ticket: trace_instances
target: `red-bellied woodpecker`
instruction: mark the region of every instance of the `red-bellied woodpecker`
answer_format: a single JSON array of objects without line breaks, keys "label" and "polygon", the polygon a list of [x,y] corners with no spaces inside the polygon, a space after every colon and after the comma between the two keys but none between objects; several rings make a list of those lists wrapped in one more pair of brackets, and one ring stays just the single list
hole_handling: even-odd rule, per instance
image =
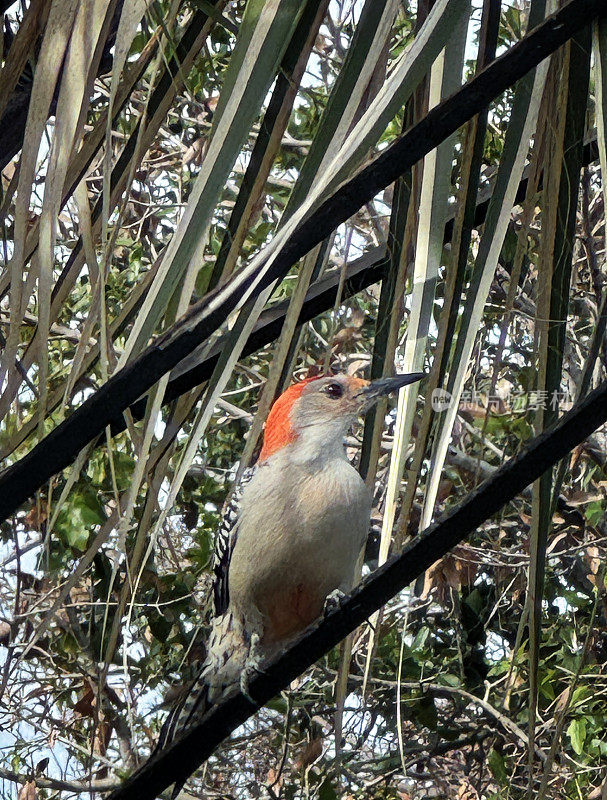
[{"label": "red-bellied woodpecker", "polygon": [[343,438],[356,417],[372,406],[380,397],[424,377],[417,373],[372,381],[341,375],[308,379],[291,386],[277,399],[268,416],[261,453],[256,466],[248,470],[225,510],[216,541],[214,600],[216,613],[209,642],[208,655],[195,682],[164,724],[157,748],[163,747],[205,713],[226,691],[239,684],[246,689],[248,676],[322,615],[328,597],[351,590],[358,557],[368,535],[372,496],[357,471],[347,460]]}]

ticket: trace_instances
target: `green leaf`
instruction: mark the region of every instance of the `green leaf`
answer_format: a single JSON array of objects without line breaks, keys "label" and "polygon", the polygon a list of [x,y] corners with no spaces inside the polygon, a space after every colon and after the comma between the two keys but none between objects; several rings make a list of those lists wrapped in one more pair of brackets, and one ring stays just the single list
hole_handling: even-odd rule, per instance
[{"label": "green leaf", "polygon": [[106,515],[99,496],[91,487],[86,486],[75,489],[63,505],[55,524],[55,531],[66,544],[82,552],[86,549],[91,527],[101,524],[106,521]]},{"label": "green leaf", "polygon": [[428,627],[422,627],[417,633],[413,642],[412,646],[412,650],[422,649],[427,641],[430,632]]},{"label": "green leaf", "polygon": [[147,617],[150,630],[156,639],[161,642],[165,642],[171,631],[172,627],[172,623],[161,614],[157,612],[147,611]]},{"label": "green leaf", "polygon": [[569,736],[571,743],[573,749],[577,755],[581,755],[584,751],[584,744],[586,737],[586,720],[581,717],[576,719],[572,720],[567,730],[567,735]]},{"label": "green leaf", "polygon": [[287,714],[287,703],[282,695],[278,695],[266,703],[265,707],[274,711],[281,714]]},{"label": "green leaf", "polygon": [[448,673],[444,673],[437,677],[437,682],[443,685],[454,687],[458,687],[462,684],[460,678],[456,675]]},{"label": "green leaf", "polygon": [[493,749],[490,752],[488,759],[488,765],[494,777],[500,785],[506,785],[508,781],[508,775],[506,769],[504,760],[501,754],[497,750]]},{"label": "green leaf", "polygon": [[325,778],[319,788],[319,800],[337,800],[338,796],[333,786],[328,778]]},{"label": "green leaf", "polygon": [[587,504],[584,511],[587,523],[592,526],[598,524],[605,516],[605,509],[602,501],[596,501]]},{"label": "green leaf", "polygon": [[436,707],[433,698],[429,696],[425,696],[417,703],[415,705],[413,709],[413,715],[418,722],[431,730],[436,730],[438,722],[438,717]]},{"label": "green leaf", "polygon": [[131,481],[135,462],[133,458],[128,454],[122,451],[115,451],[113,454],[114,468],[117,486],[120,492],[127,489]]}]

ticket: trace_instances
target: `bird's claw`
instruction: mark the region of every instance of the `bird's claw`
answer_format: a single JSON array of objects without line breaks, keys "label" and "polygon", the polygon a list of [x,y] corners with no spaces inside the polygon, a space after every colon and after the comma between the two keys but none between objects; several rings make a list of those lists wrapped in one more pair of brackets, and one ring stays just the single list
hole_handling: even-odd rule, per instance
[{"label": "bird's claw", "polygon": [[260,636],[254,632],[251,636],[249,652],[240,679],[240,691],[252,704],[257,705],[257,703],[251,695],[249,691],[250,682],[258,675],[263,674],[264,670],[260,667],[263,661],[263,657],[260,646]]},{"label": "bird's claw", "polygon": [[335,589],[326,597],[324,605],[323,614],[325,617],[334,611],[340,608],[347,596],[341,589]]}]

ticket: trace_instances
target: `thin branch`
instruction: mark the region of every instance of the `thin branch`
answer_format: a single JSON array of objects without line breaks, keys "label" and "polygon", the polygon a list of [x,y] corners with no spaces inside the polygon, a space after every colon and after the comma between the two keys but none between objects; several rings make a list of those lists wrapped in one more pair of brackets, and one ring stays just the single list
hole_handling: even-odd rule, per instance
[{"label": "thin branch", "polygon": [[36,777],[0,768],[0,778],[6,780],[16,783],[25,784],[31,781],[35,783],[38,788],[81,793],[86,792],[93,793],[113,790],[117,785],[116,780],[112,779],[93,781],[70,781],[46,777]]},{"label": "thin branch", "polygon": [[[487,701],[460,687],[439,684],[430,682],[426,683],[422,681],[414,682],[392,681],[374,677],[372,680],[374,685],[396,688],[400,685],[401,689],[414,690],[419,690],[443,697],[456,695],[464,698],[480,707],[488,714],[492,716],[510,733],[527,747],[529,739],[526,733],[509,717],[501,712]],[[541,759],[545,761],[547,757],[545,752],[536,745],[536,752]],[[362,683],[362,676],[351,674],[350,679]],[[338,673],[334,670],[328,670],[333,677]]]}]

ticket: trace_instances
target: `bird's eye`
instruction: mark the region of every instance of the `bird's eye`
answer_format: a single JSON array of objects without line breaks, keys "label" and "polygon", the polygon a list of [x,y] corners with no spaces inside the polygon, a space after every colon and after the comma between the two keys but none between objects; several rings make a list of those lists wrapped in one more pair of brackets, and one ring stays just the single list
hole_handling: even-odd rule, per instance
[{"label": "bird's eye", "polygon": [[336,399],[343,397],[343,388],[340,384],[335,382],[336,383],[331,383],[326,386],[325,391],[331,398]]}]

